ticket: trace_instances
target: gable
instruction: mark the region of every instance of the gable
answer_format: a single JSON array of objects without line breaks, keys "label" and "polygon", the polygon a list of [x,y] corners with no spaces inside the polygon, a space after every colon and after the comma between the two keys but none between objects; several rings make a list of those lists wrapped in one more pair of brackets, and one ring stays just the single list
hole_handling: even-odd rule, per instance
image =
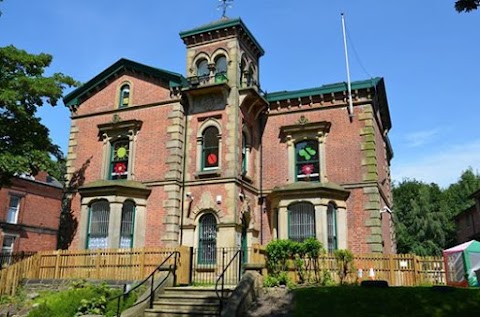
[{"label": "gable", "polygon": [[184,85],[186,80],[182,75],[172,72],[142,64],[122,58],[118,61],[81,86],[65,96],[63,100],[66,106],[74,110],[99,91],[110,85],[120,77],[129,75],[138,78],[145,78],[145,81],[153,82],[162,87],[169,90]]}]

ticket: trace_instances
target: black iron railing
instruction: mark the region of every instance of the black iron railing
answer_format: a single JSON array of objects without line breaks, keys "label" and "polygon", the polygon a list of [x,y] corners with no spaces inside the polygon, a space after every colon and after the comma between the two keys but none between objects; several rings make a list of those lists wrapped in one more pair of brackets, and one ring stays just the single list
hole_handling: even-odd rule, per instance
[{"label": "black iron railing", "polygon": [[[148,299],[149,301],[149,308],[153,308],[153,304],[155,296],[155,293],[160,286],[165,282],[172,272],[174,276],[174,284],[175,286],[176,275],[177,257],[180,253],[177,251],[173,251],[160,263],[150,275],[141,282],[129,290],[121,294],[116,296],[109,299],[109,301],[117,300],[117,308],[115,316],[119,317],[120,313],[121,301],[126,299],[130,294],[132,292],[136,290],[149,281],[150,281],[150,292],[148,296],[141,300],[136,302],[132,307],[136,306],[144,302]],[[160,271],[168,271],[168,273],[156,287],[155,285],[155,273]],[[164,266],[167,261],[174,256],[174,265],[170,264],[167,270],[165,270]]]},{"label": "black iron railing", "polygon": [[[240,281],[242,273],[242,262],[243,250],[239,249],[230,260],[225,267],[225,259],[227,252],[224,250],[222,250],[222,266],[223,270],[217,279],[215,285],[215,291],[217,296],[220,300],[219,313],[223,312],[222,311],[224,302],[226,298],[225,295],[225,276],[230,267],[233,263],[237,263],[237,273],[238,275],[236,279],[236,284]],[[221,287],[219,290],[219,284],[221,280]]]},{"label": "black iron railing", "polygon": [[[214,286],[220,272],[222,272],[224,268],[222,265],[223,257],[225,257],[225,263],[228,263],[235,255],[238,251],[240,247],[221,248],[205,249],[205,245],[193,250],[192,267],[193,268],[191,274],[192,284],[196,286]],[[237,280],[239,267],[233,266],[228,269],[225,273],[225,280],[227,284],[236,284]],[[247,255],[245,254],[242,259],[246,259]]]}]

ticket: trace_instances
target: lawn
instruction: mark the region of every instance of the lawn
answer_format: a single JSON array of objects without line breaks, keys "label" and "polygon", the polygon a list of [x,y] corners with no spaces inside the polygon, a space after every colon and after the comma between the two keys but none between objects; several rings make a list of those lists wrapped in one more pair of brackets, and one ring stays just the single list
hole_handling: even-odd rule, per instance
[{"label": "lawn", "polygon": [[352,287],[322,287],[300,288],[294,290],[294,317],[312,316],[319,316],[340,317],[344,316],[355,317],[369,316],[373,317],[411,316],[434,316],[438,317],[449,316],[480,316],[480,289],[441,288],[423,287],[404,287],[374,288]]}]

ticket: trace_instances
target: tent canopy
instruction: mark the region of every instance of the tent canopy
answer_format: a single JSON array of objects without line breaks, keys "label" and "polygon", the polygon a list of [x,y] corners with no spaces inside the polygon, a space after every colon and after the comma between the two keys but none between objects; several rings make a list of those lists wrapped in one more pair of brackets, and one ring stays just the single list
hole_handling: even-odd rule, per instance
[{"label": "tent canopy", "polygon": [[475,240],[471,240],[471,241],[466,242],[443,251],[445,253],[451,253],[465,251],[476,252],[480,252],[480,242],[479,242]]}]

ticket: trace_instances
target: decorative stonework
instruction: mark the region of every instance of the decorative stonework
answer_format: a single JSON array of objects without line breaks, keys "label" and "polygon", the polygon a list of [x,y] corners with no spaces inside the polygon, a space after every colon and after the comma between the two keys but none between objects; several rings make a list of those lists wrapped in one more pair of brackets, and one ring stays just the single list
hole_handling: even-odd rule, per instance
[{"label": "decorative stonework", "polygon": [[74,172],[75,172],[76,149],[77,141],[78,134],[79,130],[76,124],[76,121],[72,120],[71,125],[69,139],[67,156],[66,167],[66,174],[65,176],[67,181],[71,180]]},{"label": "decorative stonework", "polygon": [[374,123],[375,123],[373,110],[371,105],[365,105],[362,113],[359,114],[359,120],[364,123],[364,128],[362,128],[360,134],[362,137],[361,149],[362,153],[362,177],[364,182],[371,182],[372,186],[363,188],[364,200],[364,211],[366,214],[365,226],[370,229],[370,235],[366,238],[371,252],[379,253],[383,253],[383,242],[381,226],[380,209],[381,198],[379,190],[377,186],[378,178],[378,166],[376,152],[375,132]]},{"label": "decorative stonework", "polygon": [[165,180],[173,182],[169,185],[165,185],[164,190],[167,197],[163,204],[165,212],[164,225],[165,223],[165,232],[162,239],[166,246],[173,246],[178,245],[180,230],[181,190],[180,181],[181,183],[185,126],[184,118],[185,114],[182,105],[178,103],[174,105],[172,110],[169,114],[170,124],[167,129],[167,133],[170,138],[166,145],[168,155],[166,160],[167,170],[165,176]]}]

